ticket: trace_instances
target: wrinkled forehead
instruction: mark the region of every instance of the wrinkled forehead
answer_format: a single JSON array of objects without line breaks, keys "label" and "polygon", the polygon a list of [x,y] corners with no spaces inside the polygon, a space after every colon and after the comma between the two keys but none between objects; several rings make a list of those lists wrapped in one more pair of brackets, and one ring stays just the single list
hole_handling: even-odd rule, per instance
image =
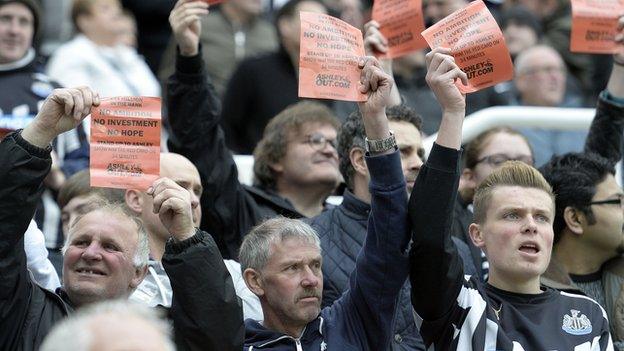
[{"label": "wrinkled forehead", "polygon": [[321,250],[319,245],[311,240],[300,237],[287,237],[283,239],[277,236],[271,242],[269,254],[269,262],[279,263],[284,261],[296,259],[306,259],[308,260],[315,259],[321,256]]},{"label": "wrinkled forehead", "polygon": [[138,226],[136,222],[130,218],[116,211],[112,211],[104,209],[96,209],[79,216],[72,222],[68,232],[67,240],[70,241],[77,237],[94,238],[92,237],[113,238],[126,244],[136,246],[138,242]]}]

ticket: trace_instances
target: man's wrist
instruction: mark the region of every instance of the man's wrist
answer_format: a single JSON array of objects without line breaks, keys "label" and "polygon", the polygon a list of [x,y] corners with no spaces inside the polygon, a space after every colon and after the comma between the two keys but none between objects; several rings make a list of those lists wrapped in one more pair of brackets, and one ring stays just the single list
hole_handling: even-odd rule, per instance
[{"label": "man's wrist", "polygon": [[44,130],[37,125],[35,121],[28,125],[22,130],[21,135],[22,138],[29,143],[40,148],[44,149],[51,143],[54,138],[54,135]]},{"label": "man's wrist", "polygon": [[193,228],[189,230],[181,231],[183,233],[187,233],[185,234],[175,234],[171,233],[171,236],[175,242],[181,242],[186,240],[194,236],[197,232],[198,228],[193,227]]},{"label": "man's wrist", "polygon": [[193,47],[185,47],[179,46],[180,54],[181,56],[188,57],[196,56],[199,52],[199,50],[197,46]]}]

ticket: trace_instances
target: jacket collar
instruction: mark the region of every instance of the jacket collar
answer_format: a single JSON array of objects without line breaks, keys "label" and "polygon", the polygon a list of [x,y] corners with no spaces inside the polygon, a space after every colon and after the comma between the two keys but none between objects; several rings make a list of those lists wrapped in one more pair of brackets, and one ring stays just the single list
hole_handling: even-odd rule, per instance
[{"label": "jacket collar", "polygon": [[294,338],[291,336],[265,328],[264,326],[257,321],[250,319],[245,320],[245,327],[246,331],[245,342],[246,347],[252,346],[255,349],[263,349],[263,348],[276,350],[285,349],[292,350],[297,341],[304,345],[312,342],[316,339],[322,337],[323,318],[319,315],[316,319],[307,324],[302,333],[299,339]]},{"label": "jacket collar", "polygon": [[23,68],[27,66],[33,62],[35,58],[35,51],[33,48],[29,48],[29,49],[24,57],[16,61],[9,63],[4,64],[0,64],[0,72],[5,71],[10,71],[19,69]]},{"label": "jacket collar", "polygon": [[541,283],[546,286],[562,291],[579,293],[583,294],[578,286],[573,282],[565,268],[553,255],[551,258],[549,265],[545,271],[540,278]]},{"label": "jacket collar", "polygon": [[343,195],[343,201],[341,206],[345,211],[355,215],[358,217],[362,217],[365,219],[367,219],[369,215],[371,207],[371,205],[357,198],[352,192],[347,189]]}]

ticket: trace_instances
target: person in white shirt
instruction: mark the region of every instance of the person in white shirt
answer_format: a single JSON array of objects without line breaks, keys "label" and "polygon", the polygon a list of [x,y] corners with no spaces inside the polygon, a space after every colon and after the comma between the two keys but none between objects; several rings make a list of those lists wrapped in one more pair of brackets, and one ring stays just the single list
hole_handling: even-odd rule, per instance
[{"label": "person in white shirt", "polygon": [[47,66],[47,73],[52,77],[65,86],[87,86],[99,93],[101,97],[114,96],[160,96],[160,85],[141,56],[139,56],[134,48],[121,44],[124,33],[124,19],[121,5],[118,0],[75,0],[72,5],[71,15],[73,23],[78,33],[72,40],[61,46],[53,53]]}]

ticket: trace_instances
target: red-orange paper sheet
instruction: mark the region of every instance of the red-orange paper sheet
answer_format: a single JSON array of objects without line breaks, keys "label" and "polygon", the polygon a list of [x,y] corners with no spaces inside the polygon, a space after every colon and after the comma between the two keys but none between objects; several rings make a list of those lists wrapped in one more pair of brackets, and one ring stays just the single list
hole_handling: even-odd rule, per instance
[{"label": "red-orange paper sheet", "polygon": [[500,28],[482,0],[475,0],[464,8],[453,13],[427,29],[422,34],[431,48],[444,47],[450,48],[457,64],[468,76],[468,86],[464,86],[459,79],[456,84],[462,93],[471,93],[511,79],[513,75],[513,65]]},{"label": "red-orange paper sheet", "polygon": [[612,54],[623,48],[615,43],[614,38],[617,32],[617,26],[619,17],[624,15],[624,0],[572,0],[572,23],[570,43],[570,51],[574,52],[587,53]]},{"label": "red-orange paper sheet", "polygon": [[387,53],[378,56],[382,58],[396,58],[413,51],[427,47],[427,43],[420,33],[425,30],[422,9],[422,0],[375,0],[372,11],[372,19],[378,22],[380,26],[380,31],[388,41],[388,45],[389,49]]},{"label": "red-orange paper sheet", "polygon": [[161,98],[147,97],[112,97],[101,100],[100,106],[92,109],[91,120],[90,153],[90,186],[102,187],[145,190],[159,177],[160,169],[161,102]]},{"label": "red-orange paper sheet", "polygon": [[360,30],[336,18],[323,14],[307,12],[300,12],[301,22],[299,76],[299,97],[328,99],[350,101],[367,101],[367,95],[360,92],[358,88],[361,70],[358,66],[359,59],[365,55],[362,34]]}]

